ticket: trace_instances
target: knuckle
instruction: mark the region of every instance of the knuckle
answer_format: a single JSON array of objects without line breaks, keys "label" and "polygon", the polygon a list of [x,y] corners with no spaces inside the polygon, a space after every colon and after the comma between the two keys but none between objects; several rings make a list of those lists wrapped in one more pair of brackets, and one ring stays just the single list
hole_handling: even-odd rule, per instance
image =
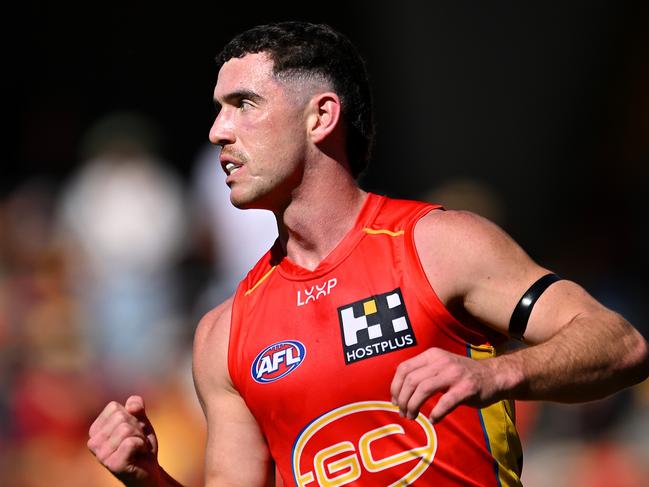
[{"label": "knuckle", "polygon": [[451,383],[456,384],[460,383],[461,382],[463,378],[463,374],[461,370],[460,370],[456,367],[449,365],[449,366],[445,368],[446,376]]},{"label": "knuckle", "polygon": [[109,459],[105,459],[102,463],[107,469],[114,473],[121,473],[125,468],[123,462],[118,459],[110,458]]},{"label": "knuckle", "polygon": [[119,409],[114,412],[114,416],[118,417],[119,419],[124,420],[128,419],[129,415],[126,411],[122,409]]},{"label": "knuckle", "polygon": [[130,436],[132,437],[129,437],[124,440],[124,444],[128,447],[129,451],[134,449],[140,446],[142,442],[142,439],[138,437]]},{"label": "knuckle", "polygon": [[87,442],[87,447],[92,453],[96,455],[96,450],[98,446],[97,441],[95,438],[90,438]]},{"label": "knuckle", "polygon": [[107,445],[99,445],[95,450],[93,453],[100,462],[105,465],[107,460],[112,452],[105,446]]},{"label": "knuckle", "polygon": [[469,396],[466,393],[466,391],[462,391],[457,389],[449,391],[451,393],[447,393],[446,398],[445,404],[448,410],[456,406],[462,404],[466,401]]},{"label": "knuckle", "polygon": [[127,422],[121,422],[116,428],[114,434],[117,436],[123,436],[125,437],[130,435],[136,433],[135,429],[132,425]]},{"label": "knuckle", "polygon": [[422,381],[422,382],[419,386],[419,388],[423,394],[427,397],[431,395],[431,393],[435,391],[435,388],[434,383],[432,379],[427,379],[429,380]]},{"label": "knuckle", "polygon": [[443,395],[438,402],[435,409],[437,410],[438,414],[446,414],[446,413],[450,406],[451,402],[452,402],[450,397],[448,397],[448,393],[444,395]]},{"label": "knuckle", "polygon": [[112,413],[119,410],[120,408],[120,404],[115,401],[110,401],[105,408],[105,411],[108,413]]},{"label": "knuckle", "polygon": [[405,377],[404,381],[404,385],[409,388],[415,387],[417,384],[417,383],[416,379],[411,376],[413,375],[409,375]]},{"label": "knuckle", "polygon": [[415,392],[409,399],[406,406],[410,410],[411,410],[416,407],[419,402],[420,398],[420,391],[415,391]]},{"label": "knuckle", "polygon": [[445,367],[456,367],[457,363],[455,362],[454,357],[448,354],[441,354],[435,359],[439,362]]},{"label": "knuckle", "polygon": [[446,366],[453,374],[458,375],[463,375],[466,371],[467,370],[465,364],[457,362],[449,357],[445,361]]},{"label": "knuckle", "polygon": [[118,410],[113,413],[116,420],[119,424],[129,424],[132,422],[133,418],[129,413],[122,409]]},{"label": "knuckle", "polygon": [[434,347],[433,347],[426,349],[424,353],[428,359],[437,359],[444,358],[446,355],[443,351],[438,348]]},{"label": "knuckle", "polygon": [[470,377],[467,381],[467,389],[470,394],[476,394],[479,390],[480,386],[475,377]]},{"label": "knuckle", "polygon": [[139,437],[133,437],[133,436],[125,439],[122,443],[126,453],[130,457],[137,451],[141,449],[145,443],[143,439]]}]

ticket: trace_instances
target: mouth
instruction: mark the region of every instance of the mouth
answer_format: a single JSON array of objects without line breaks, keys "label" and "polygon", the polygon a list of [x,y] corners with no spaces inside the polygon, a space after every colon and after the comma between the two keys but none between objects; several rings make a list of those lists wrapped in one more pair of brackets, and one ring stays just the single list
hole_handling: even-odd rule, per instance
[{"label": "mouth", "polygon": [[224,170],[227,175],[232,175],[238,171],[240,169],[241,165],[233,162],[227,162],[224,166]]},{"label": "mouth", "polygon": [[221,167],[227,176],[230,176],[237,172],[244,164],[240,163],[231,156],[222,154],[220,158]]}]

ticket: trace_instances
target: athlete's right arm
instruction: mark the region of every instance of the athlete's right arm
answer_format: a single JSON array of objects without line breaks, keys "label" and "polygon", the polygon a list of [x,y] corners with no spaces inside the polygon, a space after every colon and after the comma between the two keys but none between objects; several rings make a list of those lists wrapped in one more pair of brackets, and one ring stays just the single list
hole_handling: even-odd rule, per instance
[{"label": "athlete's right arm", "polygon": [[228,348],[232,303],[231,299],[210,312],[200,321],[195,334],[193,356],[193,373],[196,390],[207,421],[207,443],[205,455],[205,487],[249,487],[274,485],[274,465],[264,438],[254,418],[241,397],[232,384],[228,369]]}]

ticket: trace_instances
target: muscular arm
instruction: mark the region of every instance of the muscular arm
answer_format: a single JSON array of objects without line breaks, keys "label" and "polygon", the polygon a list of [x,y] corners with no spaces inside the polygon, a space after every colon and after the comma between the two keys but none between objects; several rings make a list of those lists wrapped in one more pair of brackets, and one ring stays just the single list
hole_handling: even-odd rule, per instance
[{"label": "muscular arm", "polygon": [[[646,379],[649,369],[649,354],[646,341],[624,318],[601,305],[576,283],[565,280],[551,285],[536,302],[528,323],[525,340],[531,346],[491,359],[476,361],[432,349],[400,365],[392,385],[392,395],[404,413],[410,415],[416,412],[426,398],[438,391],[445,392],[432,412],[433,420],[439,420],[459,404],[466,404],[482,407],[501,399],[537,399],[570,402],[584,401],[602,397]],[[548,271],[533,262],[513,240],[495,225],[473,214],[462,212],[438,212],[429,214],[420,221],[415,230],[415,242],[427,277],[443,302],[467,319],[506,334],[511,314],[517,302],[529,286]]]},{"label": "muscular arm", "polygon": [[204,317],[199,324],[195,335],[193,357],[193,373],[196,390],[206,417],[208,431],[205,464],[205,487],[248,487],[273,485],[274,475],[273,465],[267,446],[254,418],[243,400],[233,386],[230,380],[227,363],[227,356],[231,310],[231,301],[227,301]]}]

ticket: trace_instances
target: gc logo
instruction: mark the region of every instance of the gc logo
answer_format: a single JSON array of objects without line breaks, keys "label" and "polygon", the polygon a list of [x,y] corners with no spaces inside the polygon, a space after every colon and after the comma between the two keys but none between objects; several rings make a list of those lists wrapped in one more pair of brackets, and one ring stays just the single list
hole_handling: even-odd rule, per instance
[{"label": "gc logo", "polygon": [[387,485],[391,487],[410,485],[423,474],[433,460],[437,445],[435,430],[422,413],[413,421],[401,418],[397,407],[388,402],[380,401],[369,401],[349,404],[330,411],[309,424],[294,443],[292,465],[295,482],[298,487],[304,487],[312,484],[324,487],[337,487],[345,485],[363,477],[363,485]]}]

